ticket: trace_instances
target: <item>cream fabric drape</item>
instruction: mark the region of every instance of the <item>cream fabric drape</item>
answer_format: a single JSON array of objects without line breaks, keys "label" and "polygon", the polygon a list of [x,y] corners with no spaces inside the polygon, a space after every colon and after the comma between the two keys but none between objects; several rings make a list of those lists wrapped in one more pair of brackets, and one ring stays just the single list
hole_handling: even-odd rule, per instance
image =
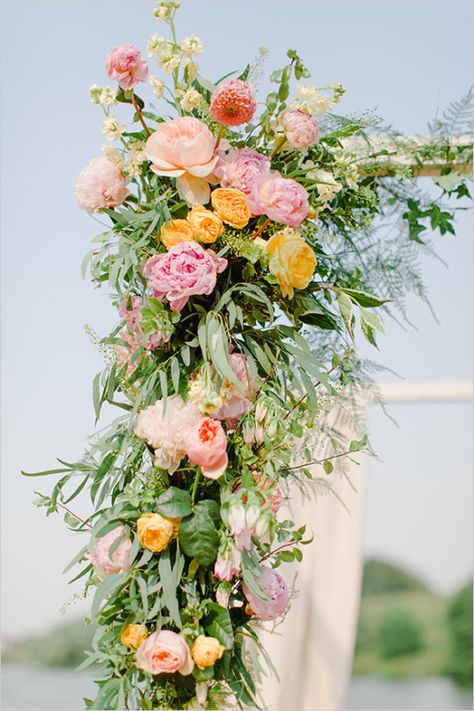
[{"label": "cream fabric drape", "polygon": [[[351,484],[345,477],[335,478],[334,489],[349,509],[349,513],[335,496],[321,496],[314,500],[303,501],[297,491],[291,505],[291,518],[299,524],[307,523],[307,531],[315,531],[315,541],[303,549],[304,557],[302,564],[293,564],[293,573],[298,572],[295,588],[299,591],[283,623],[273,633],[261,628],[260,637],[278,672],[280,681],[268,676],[260,690],[266,707],[273,710],[328,710],[344,708],[345,698],[350,677],[359,606],[362,558],[363,514],[365,479],[365,455],[355,454],[359,466],[350,463],[347,471]],[[285,578],[290,581],[289,566],[285,566]]]}]

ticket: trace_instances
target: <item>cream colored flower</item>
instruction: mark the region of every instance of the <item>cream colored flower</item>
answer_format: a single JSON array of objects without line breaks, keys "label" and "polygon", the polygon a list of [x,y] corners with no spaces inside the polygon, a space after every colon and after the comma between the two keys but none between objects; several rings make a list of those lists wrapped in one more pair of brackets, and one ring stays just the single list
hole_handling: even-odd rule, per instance
[{"label": "cream colored flower", "polygon": [[141,141],[136,141],[130,144],[129,143],[128,156],[128,160],[126,166],[126,171],[130,176],[135,177],[139,175],[142,163],[147,160],[144,150],[145,143]]},{"label": "cream colored flower", "polygon": [[165,86],[164,82],[157,77],[153,75],[154,76],[150,76],[150,83],[153,93],[157,99],[161,99],[163,97],[164,93]]},{"label": "cream colored flower", "polygon": [[185,70],[187,78],[191,81],[195,78],[199,70],[199,66],[197,62],[196,62],[190,58],[185,56],[182,61],[182,65]]},{"label": "cream colored flower", "polygon": [[101,87],[97,85],[92,85],[89,90],[89,94],[92,102],[96,104],[100,104],[103,106],[111,106],[117,104],[116,92],[113,88],[109,87]]},{"label": "cream colored flower", "polygon": [[186,57],[197,56],[203,53],[204,47],[202,42],[199,37],[198,37],[193,34],[181,40],[181,47]]},{"label": "cream colored flower", "polygon": [[101,149],[104,156],[105,156],[121,171],[123,170],[124,162],[122,154],[118,150],[112,146],[108,144],[104,144]]},{"label": "cream colored flower", "polygon": [[106,118],[101,126],[101,131],[110,141],[119,140],[122,133],[126,130],[126,126],[118,123],[117,116],[111,115]]},{"label": "cream colored flower", "polygon": [[194,109],[200,106],[203,100],[202,96],[196,89],[190,88],[185,92],[180,101],[182,108],[186,111],[190,112]]},{"label": "cream colored flower", "polygon": [[314,170],[307,174],[309,177],[315,180],[319,196],[323,202],[327,202],[333,199],[336,194],[341,190],[342,184],[337,181],[331,172],[318,169],[320,170]]}]

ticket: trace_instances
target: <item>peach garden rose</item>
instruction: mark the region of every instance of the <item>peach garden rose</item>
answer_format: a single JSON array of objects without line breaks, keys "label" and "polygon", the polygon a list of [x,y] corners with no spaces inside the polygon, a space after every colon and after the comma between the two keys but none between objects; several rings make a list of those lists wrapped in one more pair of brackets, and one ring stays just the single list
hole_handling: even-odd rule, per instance
[{"label": "peach garden rose", "polygon": [[183,637],[170,630],[161,630],[151,634],[139,647],[136,653],[136,666],[146,672],[154,675],[161,674],[172,674],[176,672],[186,676],[192,673],[194,664],[189,647]]},{"label": "peach garden rose", "polygon": [[158,513],[143,513],[137,521],[137,529],[138,537],[142,546],[155,553],[159,553],[166,549],[171,540],[177,537],[179,529],[179,523],[180,519],[167,518]]},{"label": "peach garden rose", "polygon": [[209,201],[210,190],[209,183],[212,179],[212,174],[218,160],[216,152],[216,139],[204,123],[193,117],[188,116],[165,121],[159,125],[146,142],[144,150],[146,156],[151,162],[151,170],[158,175],[176,178],[176,184],[180,197],[190,205],[205,204]]}]

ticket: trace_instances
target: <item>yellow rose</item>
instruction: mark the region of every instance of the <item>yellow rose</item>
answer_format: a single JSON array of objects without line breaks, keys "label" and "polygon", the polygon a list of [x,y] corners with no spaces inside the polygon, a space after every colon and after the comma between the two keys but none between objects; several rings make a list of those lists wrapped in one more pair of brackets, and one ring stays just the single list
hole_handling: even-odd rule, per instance
[{"label": "yellow rose", "polygon": [[270,257],[269,267],[270,271],[277,279],[283,295],[292,298],[294,294],[294,288],[301,289],[305,288],[312,278],[317,262],[314,252],[302,237],[299,232],[290,228],[286,228],[274,234],[267,242],[266,249]]},{"label": "yellow rose", "polygon": [[192,208],[187,217],[188,222],[192,228],[193,236],[197,236],[204,243],[213,243],[223,231],[223,223],[220,217],[215,213],[201,206],[196,206]]},{"label": "yellow rose", "polygon": [[217,660],[221,658],[226,648],[222,646],[216,638],[200,635],[195,640],[192,646],[191,653],[194,661],[199,669],[202,670],[213,665]]},{"label": "yellow rose", "polygon": [[218,188],[213,191],[211,197],[212,206],[220,218],[226,223],[235,228],[241,229],[247,225],[251,216],[251,212],[247,204],[246,196],[242,191],[231,188]]},{"label": "yellow rose", "polygon": [[120,640],[123,645],[130,649],[137,649],[141,644],[148,636],[148,632],[145,626],[140,624],[129,624],[122,632],[120,636]]},{"label": "yellow rose", "polygon": [[142,546],[154,552],[161,552],[167,547],[170,541],[178,535],[180,519],[170,519],[162,516],[158,513],[146,513],[141,515],[137,522],[137,530],[139,539]]},{"label": "yellow rose", "polygon": [[162,225],[160,234],[161,240],[167,249],[169,249],[173,246],[182,242],[190,241],[194,241],[193,232],[190,224],[184,219],[175,219],[167,222]]}]

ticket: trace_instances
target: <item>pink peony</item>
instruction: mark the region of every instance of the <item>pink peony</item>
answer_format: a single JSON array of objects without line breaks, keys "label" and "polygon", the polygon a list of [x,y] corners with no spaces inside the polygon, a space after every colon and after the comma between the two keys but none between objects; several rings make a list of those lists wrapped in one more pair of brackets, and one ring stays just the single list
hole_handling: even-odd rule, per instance
[{"label": "pink peony", "polygon": [[129,44],[125,44],[114,47],[106,59],[106,71],[110,79],[117,80],[121,89],[126,91],[133,90],[137,83],[146,81],[148,74],[148,62],[142,58],[140,52],[134,45]]},{"label": "pink peony", "polygon": [[215,174],[220,180],[221,187],[228,187],[237,189],[247,194],[249,194],[256,179],[263,175],[269,174],[271,161],[265,156],[249,148],[234,149],[226,156],[222,157],[215,169]]},{"label": "pink peony", "polygon": [[[115,573],[124,572],[130,568],[130,554],[132,545],[126,530],[123,526],[119,526],[102,537],[97,539],[93,548],[89,553],[89,558],[97,574],[101,577]],[[110,556],[109,550],[113,543],[120,537],[123,538]]]},{"label": "pink peony", "polygon": [[91,213],[97,212],[104,208],[113,208],[123,203],[129,192],[125,184],[125,180],[119,169],[108,158],[100,156],[92,159],[79,175],[75,188],[75,196],[78,203],[81,208]]},{"label": "pink peony", "polygon": [[189,431],[196,428],[203,419],[193,405],[184,402],[178,394],[167,398],[166,409],[163,400],[159,400],[153,405],[146,408],[138,415],[134,429],[135,434],[146,441],[155,451],[155,462],[157,467],[167,470],[171,475],[177,469],[181,460],[186,454],[186,446]]},{"label": "pink peony", "polygon": [[158,125],[157,130],[150,136],[146,142],[144,151],[146,156],[152,163],[151,168],[156,174],[176,178],[176,183],[179,195],[190,205],[205,204],[209,201],[210,195],[209,181],[218,160],[216,152],[216,140],[207,126],[196,118],[188,116],[166,121]]},{"label": "pink peony", "polygon": [[183,637],[169,630],[160,630],[149,635],[141,644],[138,648],[136,654],[136,666],[142,670],[151,674],[173,673],[178,672],[184,675],[188,675],[192,673],[194,665],[189,647]]},{"label": "pink peony", "polygon": [[302,150],[311,146],[317,143],[319,139],[319,125],[315,118],[302,109],[287,109],[280,116],[281,122],[286,134],[286,138],[291,145],[298,149]]},{"label": "pink peony", "polygon": [[213,250],[205,249],[196,242],[183,242],[171,247],[167,253],[153,256],[146,263],[142,271],[147,280],[147,286],[153,290],[153,296],[162,301],[166,299],[169,303],[172,310],[181,311],[192,295],[211,294],[215,287],[218,274],[224,271],[227,266],[227,259],[217,257]]},{"label": "pink peony", "polygon": [[289,600],[289,595],[286,583],[282,577],[274,570],[267,566],[260,566],[260,573],[255,576],[256,582],[261,589],[270,600],[264,600],[255,595],[244,583],[243,590],[253,613],[262,620],[272,620],[278,617],[286,610]]},{"label": "pink peony", "polygon": [[247,201],[250,209],[254,215],[266,214],[273,221],[296,227],[308,216],[309,209],[307,191],[293,179],[283,178],[277,171],[256,180]]},{"label": "pink peony", "polygon": [[209,479],[216,479],[223,475],[226,469],[228,462],[228,458],[226,450],[227,446],[227,439],[221,424],[216,420],[209,418],[204,418],[201,422],[190,431],[186,440],[186,451],[189,459],[192,463],[201,467],[202,474]]},{"label": "pink peony", "polygon": [[226,126],[235,126],[250,122],[252,119],[256,109],[256,100],[254,88],[250,83],[237,79],[231,79],[226,81],[217,87],[212,94],[210,105],[210,114],[215,121]]}]

